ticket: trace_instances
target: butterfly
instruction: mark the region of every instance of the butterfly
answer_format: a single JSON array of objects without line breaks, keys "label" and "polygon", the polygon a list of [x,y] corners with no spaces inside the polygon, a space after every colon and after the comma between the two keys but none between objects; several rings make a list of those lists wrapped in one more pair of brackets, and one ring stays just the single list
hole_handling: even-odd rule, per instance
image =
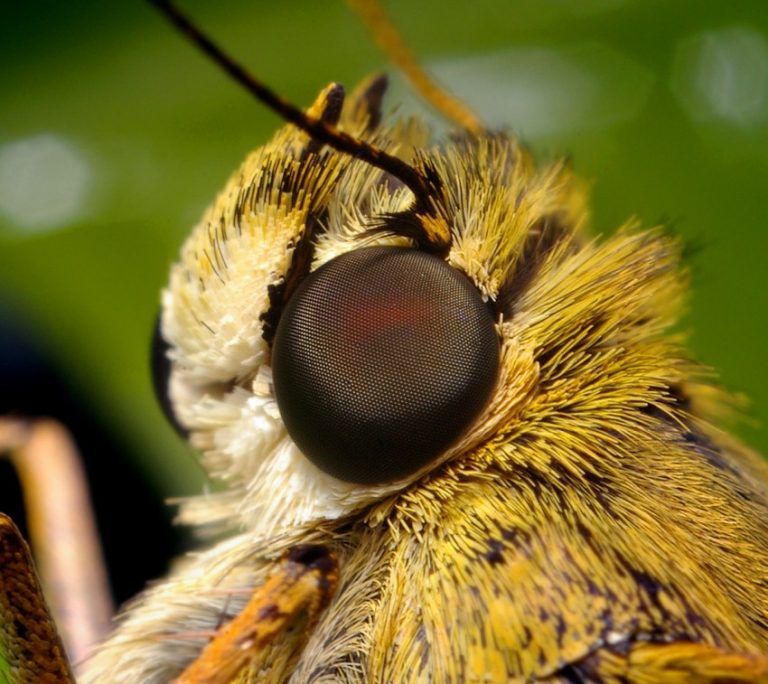
[{"label": "butterfly", "polygon": [[183,502],[181,521],[227,535],[208,549],[180,561],[171,574],[128,607],[115,631],[83,667],[82,681],[383,681],[758,681],[767,678],[768,468],[759,456],[716,427],[728,401],[688,356],[673,329],[687,285],[680,240],[661,227],[645,228],[631,222],[601,241],[588,235],[585,191],[565,162],[539,168],[515,136],[485,129],[473,116],[437,97],[460,130],[437,141],[421,119],[387,119],[381,109],[385,80],[372,77],[347,96],[337,83],[325,88],[305,114],[290,106],[234,64],[167,2],[157,2],[202,47],[290,122],[245,160],[192,232],[171,272],[155,339],[155,378],[169,417],[200,451],[203,465],[228,488]]}]

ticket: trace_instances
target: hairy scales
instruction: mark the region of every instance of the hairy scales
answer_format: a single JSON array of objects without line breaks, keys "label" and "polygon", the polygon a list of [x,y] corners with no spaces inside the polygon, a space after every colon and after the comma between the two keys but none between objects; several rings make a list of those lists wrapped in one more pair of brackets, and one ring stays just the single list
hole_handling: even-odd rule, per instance
[{"label": "hairy scales", "polygon": [[[190,237],[164,296],[163,330],[173,349],[172,400],[211,474],[228,483],[227,491],[193,499],[182,506],[181,518],[190,524],[232,530],[234,535],[189,559],[127,610],[116,632],[85,666],[82,682],[166,682],[194,658],[223,619],[237,612],[283,551],[298,543],[324,543],[338,555],[341,579],[337,596],[312,630],[298,623],[256,659],[237,681],[591,681],[679,670],[702,655],[706,673],[746,673],[743,682],[765,674],[757,655],[768,650],[768,467],[716,427],[726,406],[668,329],[678,320],[686,279],[679,263],[680,244],[663,230],[628,225],[606,239],[587,238],[584,194],[563,163],[539,171],[519,143],[504,133],[429,146],[427,130],[416,121],[371,128],[374,115],[362,90],[339,111],[339,125],[407,159],[432,180],[453,239],[446,261],[466,274],[493,305],[502,346],[502,372],[489,406],[464,440],[429,467],[397,483],[362,487],[334,480],[305,461],[282,427],[269,384],[269,346],[262,333],[265,320],[296,263],[293,254],[311,225],[310,269],[363,244],[409,244],[407,238],[387,232],[388,221],[408,215],[409,192],[381,172],[327,150],[309,149],[307,137],[289,126],[247,159]],[[328,88],[313,106],[318,116],[328,110]]]}]

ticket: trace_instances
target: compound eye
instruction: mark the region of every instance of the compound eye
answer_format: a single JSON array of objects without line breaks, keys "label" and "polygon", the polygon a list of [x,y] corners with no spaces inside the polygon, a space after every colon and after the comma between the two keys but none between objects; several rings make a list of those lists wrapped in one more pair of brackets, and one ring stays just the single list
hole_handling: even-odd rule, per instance
[{"label": "compound eye", "polygon": [[498,374],[499,344],[492,313],[471,281],[437,257],[411,248],[369,247],[346,253],[329,261],[307,277],[292,296],[281,317],[273,344],[273,381],[278,406],[289,434],[305,456],[323,471],[342,480],[363,484],[385,483],[414,473],[450,447],[472,424],[488,402]]},{"label": "compound eye", "polygon": [[152,336],[150,355],[150,363],[152,382],[156,398],[164,414],[177,433],[184,438],[188,437],[188,432],[179,422],[173,410],[169,394],[169,384],[171,372],[171,362],[167,354],[170,347],[167,341],[163,338],[161,328],[161,315],[158,314]]}]

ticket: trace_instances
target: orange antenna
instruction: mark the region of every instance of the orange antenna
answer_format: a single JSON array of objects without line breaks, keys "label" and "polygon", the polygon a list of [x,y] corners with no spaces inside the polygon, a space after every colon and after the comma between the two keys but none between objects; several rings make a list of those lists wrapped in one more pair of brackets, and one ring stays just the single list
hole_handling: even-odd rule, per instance
[{"label": "orange antenna", "polygon": [[417,92],[430,104],[447,118],[475,135],[485,132],[485,127],[475,113],[463,102],[438,85],[434,80],[421,66],[377,0],[347,0],[353,9],[360,15],[376,42],[382,50],[403,73]]},{"label": "orange antenna", "polygon": [[314,139],[328,145],[341,152],[361,160],[388,173],[402,181],[415,195],[418,210],[428,215],[433,215],[435,211],[431,201],[433,195],[427,178],[406,162],[372,145],[341,131],[326,121],[310,116],[284,99],[259,81],[230,57],[199,29],[168,0],[150,0],[179,30],[227,73],[258,99],[284,119],[302,129]]}]

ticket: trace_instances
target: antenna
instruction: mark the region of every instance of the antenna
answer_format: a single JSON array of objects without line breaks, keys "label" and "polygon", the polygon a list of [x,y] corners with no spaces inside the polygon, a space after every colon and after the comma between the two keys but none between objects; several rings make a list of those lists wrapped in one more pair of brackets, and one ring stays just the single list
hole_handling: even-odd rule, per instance
[{"label": "antenna", "polygon": [[426,177],[404,161],[372,145],[339,130],[334,126],[320,119],[310,116],[277,94],[254,77],[243,67],[231,58],[168,0],[148,0],[156,7],[189,39],[236,81],[246,88],[250,93],[284,119],[303,130],[314,139],[328,145],[341,152],[361,160],[390,174],[404,183],[415,194],[417,212],[435,217],[435,209],[431,200],[434,194]]},{"label": "antenna", "polygon": [[359,15],[381,49],[403,73],[416,91],[430,104],[448,119],[475,135],[481,135],[486,129],[479,118],[466,104],[438,85],[419,63],[377,0],[348,0],[348,2]]}]

